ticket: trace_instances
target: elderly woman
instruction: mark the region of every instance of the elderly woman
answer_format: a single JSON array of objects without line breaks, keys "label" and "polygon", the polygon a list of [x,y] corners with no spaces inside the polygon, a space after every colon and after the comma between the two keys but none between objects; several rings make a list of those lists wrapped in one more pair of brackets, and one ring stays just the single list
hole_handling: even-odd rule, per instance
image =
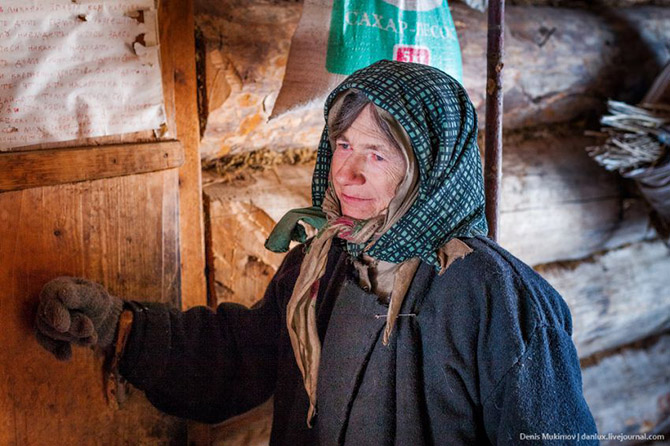
[{"label": "elderly woman", "polygon": [[[221,304],[215,312],[201,306],[183,313],[160,304],[123,301],[85,279],[59,278],[44,286],[37,318],[38,340],[61,360],[70,356],[70,344],[116,345],[121,375],[145,392],[150,401],[164,412],[207,422],[218,422],[256,406],[274,394],[274,417],[270,445],[465,445],[543,443],[542,435],[590,435],[596,432],[594,421],[582,394],[580,366],[571,337],[571,313],[560,295],[538,274],[485,236],[484,198],[475,111],[463,88],[447,74],[425,65],[380,61],[351,75],[331,93],[325,105],[326,121],[312,183],[313,207],[290,211],[277,226],[265,245],[274,250],[287,250],[291,238],[305,242],[289,251],[262,299],[251,310],[234,304]],[[114,336],[127,337],[117,323],[122,312],[133,319],[125,347]],[[306,242],[303,221],[319,229],[317,235]]]}]

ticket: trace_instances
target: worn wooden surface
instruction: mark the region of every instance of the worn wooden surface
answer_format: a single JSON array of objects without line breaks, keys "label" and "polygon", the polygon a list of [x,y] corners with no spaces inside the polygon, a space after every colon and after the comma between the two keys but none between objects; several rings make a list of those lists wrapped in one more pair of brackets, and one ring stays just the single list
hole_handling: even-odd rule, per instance
[{"label": "worn wooden surface", "polygon": [[171,85],[174,97],[174,112],[178,140],[184,145],[185,164],[179,169],[179,183],[180,244],[182,279],[181,289],[182,308],[186,309],[193,306],[206,304],[204,233],[202,205],[201,171],[199,147],[199,129],[196,86],[194,20],[193,15],[193,1],[170,0],[161,2],[160,35],[162,48],[161,59],[164,75],[164,83]]},{"label": "worn wooden surface", "polygon": [[232,301],[250,306],[262,297],[283,256],[260,249],[275,223],[263,210],[251,204],[240,202],[223,202],[214,201],[209,204],[212,239],[218,243],[213,255],[214,263],[210,266],[214,276],[214,289],[209,291],[215,295],[214,302]]},{"label": "worn wooden surface", "polygon": [[208,221],[212,237],[208,241],[212,256],[210,267],[213,298],[213,303],[232,301],[250,306],[262,297],[268,284],[285,255],[270,252],[264,248],[264,242],[276,223],[285,212],[293,208],[311,206],[311,192],[310,188],[312,165],[301,165],[297,166],[282,166],[280,170],[269,170],[259,173],[246,173],[243,179],[228,184],[205,186],[204,192],[208,205]]},{"label": "worn wooden surface", "polygon": [[[650,345],[641,348],[624,350],[618,354],[602,359],[599,363],[582,370],[584,396],[593,414],[600,434],[653,434],[664,433],[666,441],[670,440],[668,426],[670,418],[670,334],[666,334]],[[601,441],[602,446],[628,444],[633,443],[615,440]],[[666,429],[660,429],[664,423]]]},{"label": "worn wooden surface", "polygon": [[605,171],[586,154],[585,147],[594,143],[593,138],[581,136],[583,128],[575,125],[549,128],[509,135],[504,139],[503,172],[500,207],[500,222],[499,243],[527,263],[533,265],[555,261],[582,258],[594,253],[651,237],[653,233],[648,227],[647,209],[643,201],[624,191],[620,180],[615,174]]},{"label": "worn wooden surface", "polygon": [[575,333],[573,337],[580,357],[584,358],[595,353],[623,345],[670,329],[670,251],[660,240],[633,244],[595,256],[585,261],[552,264],[538,268],[543,277],[559,291],[571,308]]},{"label": "worn wooden surface", "polygon": [[98,179],[149,172],[178,167],[185,161],[181,143],[177,141],[164,142],[80,147],[68,149],[54,149],[20,152],[9,152],[0,154],[0,171],[4,173],[0,179],[0,192]]},{"label": "worn wooden surface", "polygon": [[215,154],[257,149],[269,146],[278,149],[313,145],[314,139],[323,118],[314,113],[307,113],[300,116],[289,116],[267,123],[267,118],[281,85],[286,65],[290,41],[301,14],[302,6],[299,2],[255,0],[225,0],[216,2],[208,1],[196,2],[196,23],[203,32],[207,67],[206,80],[209,103],[207,125],[201,144],[201,150],[204,158],[209,159]]},{"label": "worn wooden surface", "polygon": [[[666,42],[670,31],[670,9],[650,6],[618,9],[598,8],[570,8],[509,6],[506,12],[504,91],[504,128],[510,129],[598,116],[608,97],[634,102],[640,99],[670,55]],[[231,153],[268,148],[282,149],[317,145],[323,124],[322,100],[317,101],[312,107],[265,122],[271,111],[283,77],[291,36],[299,18],[300,5],[293,2],[254,0],[246,13],[238,12],[238,0],[225,0],[217,3],[202,1],[197,21],[204,31],[208,54],[221,60],[218,81],[207,81],[212,88],[220,82],[231,91],[220,107],[211,110],[202,144],[202,157],[208,159]],[[450,4],[459,39],[463,58],[464,83],[478,111],[480,127],[484,125],[486,30],[486,15],[458,3]],[[236,12],[228,15],[226,5]]]},{"label": "worn wooden surface", "polygon": [[[670,50],[665,44],[670,33],[670,9],[659,7],[574,9],[550,7],[518,7],[507,7],[505,20],[504,101],[504,127],[508,129],[571,120],[581,116],[596,117],[603,109],[604,99],[611,98],[634,102],[639,101],[670,55]],[[482,14],[459,5],[452,10],[462,50],[464,83],[480,116],[480,125],[485,124],[482,118],[485,93],[485,65],[486,23]]]},{"label": "worn wooden surface", "polygon": [[89,349],[76,348],[71,363],[60,363],[38,345],[33,335],[33,317],[40,289],[49,280],[59,275],[81,276],[100,282],[116,295],[126,299],[161,301],[177,305],[179,300],[179,246],[178,171],[173,170],[51,187],[37,188],[0,194],[0,304],[2,308],[0,315],[0,362],[3,368],[0,383],[0,443],[4,446],[88,445],[124,446],[132,444],[177,445],[185,435],[181,421],[159,414],[137,390],[119,411],[108,408],[104,397],[101,355]]}]

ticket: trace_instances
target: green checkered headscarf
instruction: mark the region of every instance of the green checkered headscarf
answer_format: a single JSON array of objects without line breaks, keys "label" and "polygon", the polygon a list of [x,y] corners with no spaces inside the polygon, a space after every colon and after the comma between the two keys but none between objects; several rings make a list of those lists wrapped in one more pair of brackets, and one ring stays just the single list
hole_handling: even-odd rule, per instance
[{"label": "green checkered headscarf", "polygon": [[[455,79],[438,69],[420,64],[382,60],[353,73],[330,94],[324,106],[324,113],[327,121],[330,106],[337,95],[347,89],[359,89],[375,104],[390,113],[403,127],[410,138],[419,169],[419,192],[414,203],[402,217],[367,250],[367,254],[376,259],[397,263],[416,257],[439,268],[436,250],[454,237],[470,237],[487,234],[484,191],[481,161],[477,143],[477,118],[475,110],[464,89]],[[314,208],[322,205],[328,183],[332,153],[326,125],[321,138],[312,183],[312,199]],[[361,247],[349,243],[348,250],[354,255],[361,251]]]}]

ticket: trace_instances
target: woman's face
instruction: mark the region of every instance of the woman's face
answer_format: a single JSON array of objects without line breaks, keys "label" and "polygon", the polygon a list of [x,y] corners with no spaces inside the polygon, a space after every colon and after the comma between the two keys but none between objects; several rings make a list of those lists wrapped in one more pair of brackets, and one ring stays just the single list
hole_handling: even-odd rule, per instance
[{"label": "woman's face", "polygon": [[336,194],[340,201],[342,214],[357,219],[367,219],[378,215],[387,208],[405,174],[406,169],[404,157],[387,139],[377,125],[371,111],[372,105],[368,105],[361,112],[348,129],[335,141],[336,145],[331,163],[332,179]]}]

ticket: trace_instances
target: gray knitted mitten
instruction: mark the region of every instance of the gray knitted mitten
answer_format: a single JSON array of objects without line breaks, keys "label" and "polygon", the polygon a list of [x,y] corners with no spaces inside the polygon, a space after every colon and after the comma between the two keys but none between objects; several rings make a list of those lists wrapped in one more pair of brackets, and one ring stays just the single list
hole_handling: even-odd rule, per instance
[{"label": "gray knitted mitten", "polygon": [[82,278],[68,277],[63,276],[48,282],[42,289],[36,317],[36,336],[39,343],[59,360],[67,360],[72,356],[71,343],[86,346],[96,345],[102,348],[108,347],[113,342],[119,318],[123,308],[123,301],[117,297],[110,295],[102,285]]}]

